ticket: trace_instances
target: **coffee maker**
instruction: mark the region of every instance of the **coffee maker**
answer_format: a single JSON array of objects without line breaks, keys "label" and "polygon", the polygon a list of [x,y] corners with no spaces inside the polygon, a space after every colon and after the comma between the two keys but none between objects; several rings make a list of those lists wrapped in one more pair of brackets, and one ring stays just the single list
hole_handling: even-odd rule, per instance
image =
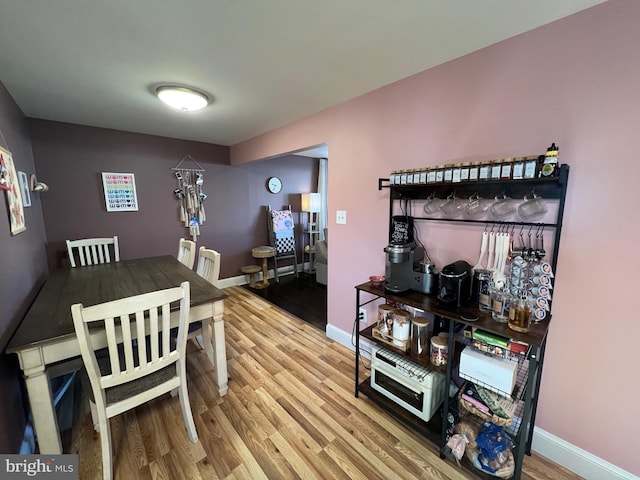
[{"label": "coffee maker", "polygon": [[416,246],[414,242],[405,244],[390,244],[383,250],[386,252],[385,275],[385,289],[394,293],[400,293],[410,290],[412,286],[414,269],[418,265],[423,253],[422,248]]},{"label": "coffee maker", "polygon": [[425,251],[423,247],[415,244],[413,234],[413,218],[409,216],[394,216],[392,219],[389,239],[390,243],[384,250],[386,254],[385,271],[385,290],[395,293],[400,293],[412,290],[428,294],[434,293],[437,289],[438,273],[434,265],[424,261]]},{"label": "coffee maker", "polygon": [[440,275],[440,285],[438,299],[444,303],[459,307],[468,303],[471,297],[471,292],[472,268],[470,264],[463,260],[459,260],[442,268]]},{"label": "coffee maker", "polygon": [[400,293],[412,290],[423,293],[430,294],[435,292],[437,288],[438,273],[434,265],[423,261],[424,255],[424,248],[412,242],[405,244],[390,244],[383,250],[386,252],[385,275],[385,290],[395,293]]}]

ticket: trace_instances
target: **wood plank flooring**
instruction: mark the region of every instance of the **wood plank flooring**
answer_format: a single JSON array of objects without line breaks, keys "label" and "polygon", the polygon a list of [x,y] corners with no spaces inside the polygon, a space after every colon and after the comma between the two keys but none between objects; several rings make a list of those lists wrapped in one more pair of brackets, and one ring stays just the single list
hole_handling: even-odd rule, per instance
[{"label": "wood plank flooring", "polygon": [[[354,398],[354,355],[352,351],[326,338],[323,332],[241,287],[227,288],[229,296],[225,303],[225,319],[229,380],[229,393],[220,399],[215,386],[211,367],[204,352],[190,344],[187,367],[191,405],[199,437],[195,444],[188,440],[177,397],[163,397],[111,420],[115,478],[128,480],[143,479],[367,479],[465,479],[474,477],[459,470],[454,462],[441,460],[436,447],[396,421],[363,396]],[[79,454],[79,479],[101,479],[100,437],[93,430],[89,413],[84,412],[72,430],[65,451]],[[573,480],[579,477],[535,454],[526,458],[522,478],[529,480]]]}]

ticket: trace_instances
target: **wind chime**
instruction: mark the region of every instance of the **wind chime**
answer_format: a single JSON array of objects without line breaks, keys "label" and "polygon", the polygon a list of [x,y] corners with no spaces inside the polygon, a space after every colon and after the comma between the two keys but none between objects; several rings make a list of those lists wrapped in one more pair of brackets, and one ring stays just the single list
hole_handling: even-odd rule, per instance
[{"label": "wind chime", "polygon": [[[206,219],[203,202],[206,200],[207,196],[202,190],[204,179],[204,169],[189,155],[187,155],[172,169],[177,180],[177,187],[174,191],[174,195],[179,205],[179,220],[189,229],[189,233],[193,241],[197,242],[197,237],[200,233],[200,227]],[[182,165],[185,160],[190,160],[198,168],[185,168]]]}]

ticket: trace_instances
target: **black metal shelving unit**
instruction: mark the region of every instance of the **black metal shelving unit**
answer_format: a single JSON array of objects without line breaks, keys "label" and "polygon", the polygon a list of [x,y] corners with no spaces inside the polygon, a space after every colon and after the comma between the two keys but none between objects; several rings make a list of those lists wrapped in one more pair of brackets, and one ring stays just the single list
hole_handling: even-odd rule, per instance
[{"label": "black metal shelving unit", "polygon": [[[530,345],[524,358],[527,368],[522,381],[517,384],[518,397],[522,403],[520,424],[511,434],[516,442],[514,451],[515,469],[512,479],[519,479],[525,453],[530,455],[548,330],[552,316],[548,315],[544,321],[532,325],[529,333],[518,333],[495,321],[488,315],[472,307],[453,308],[442,303],[434,296],[411,291],[399,294],[386,291],[383,286],[375,286],[368,282],[356,286],[355,347],[355,397],[363,393],[399,420],[422,434],[443,449],[446,442],[447,416],[453,399],[449,396],[450,383],[459,364],[456,355],[456,331],[467,326],[524,342]],[[440,411],[428,422],[418,419],[371,388],[367,379],[361,382],[359,369],[360,353],[360,337],[379,344],[370,327],[360,330],[357,313],[361,307],[381,299],[413,307],[447,320],[449,325],[449,351],[454,353],[445,368],[431,365],[429,360],[413,358],[409,352],[397,351],[411,360],[446,374],[445,399]],[[414,221],[453,222],[484,225],[488,224],[554,228],[553,252],[550,264],[556,273],[569,170],[568,165],[561,165],[557,177],[520,180],[496,180],[439,184],[399,185],[388,185],[388,179],[378,179],[378,189],[390,189],[390,205],[389,210],[390,228],[396,202],[427,199],[432,194],[444,199],[453,192],[461,197],[477,194],[487,199],[502,194],[515,198],[534,192],[546,199],[554,199],[559,201],[555,223],[508,222],[466,219],[452,219],[432,217],[413,217]],[[477,321],[470,322],[460,319],[461,310],[473,310],[478,317]],[[463,462],[463,466],[479,477],[496,478],[472,468],[468,462]],[[384,348],[394,348],[384,344]],[[368,297],[365,301],[362,294]]]}]

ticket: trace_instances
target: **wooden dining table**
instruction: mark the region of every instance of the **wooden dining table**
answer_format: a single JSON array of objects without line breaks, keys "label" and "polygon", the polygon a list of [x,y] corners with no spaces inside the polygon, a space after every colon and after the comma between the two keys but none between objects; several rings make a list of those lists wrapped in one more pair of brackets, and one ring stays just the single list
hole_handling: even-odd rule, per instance
[{"label": "wooden dining table", "polygon": [[[52,393],[49,380],[71,363],[81,367],[80,351],[74,328],[70,305],[78,303],[88,306],[149,292],[178,286],[185,281],[190,281],[190,323],[199,321],[212,322],[211,342],[213,346],[212,360],[216,382],[220,396],[227,394],[228,381],[223,313],[226,294],[170,255],[138,259],[126,260],[113,263],[55,270],[50,274],[9,343],[6,352],[17,354],[24,376],[36,434],[41,454],[61,454],[62,449]],[[178,305],[171,316],[171,327],[177,327],[179,318]],[[96,334],[93,338],[100,346],[106,346],[106,340]]]}]

